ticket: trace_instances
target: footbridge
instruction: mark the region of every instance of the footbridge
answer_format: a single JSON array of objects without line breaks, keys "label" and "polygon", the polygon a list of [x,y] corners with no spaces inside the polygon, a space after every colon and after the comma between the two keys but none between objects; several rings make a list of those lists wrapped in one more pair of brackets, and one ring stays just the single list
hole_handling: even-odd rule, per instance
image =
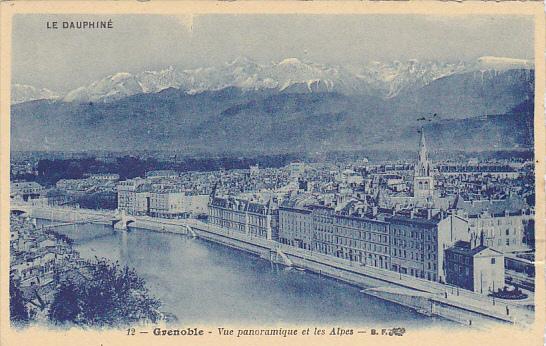
[{"label": "footbridge", "polygon": [[20,215],[27,215],[36,218],[43,218],[53,220],[59,220],[62,222],[54,225],[48,225],[43,227],[51,228],[70,225],[92,223],[92,222],[111,224],[114,229],[121,230],[127,230],[128,225],[137,221],[132,215],[127,215],[125,211],[108,212],[71,208],[67,208],[16,203],[11,203],[10,208],[12,213]]},{"label": "footbridge", "polygon": [[105,219],[102,218],[98,219],[90,219],[67,222],[64,222],[46,225],[42,225],[41,228],[45,230],[46,229],[51,229],[59,227],[74,225],[92,223],[105,221],[103,220]]}]

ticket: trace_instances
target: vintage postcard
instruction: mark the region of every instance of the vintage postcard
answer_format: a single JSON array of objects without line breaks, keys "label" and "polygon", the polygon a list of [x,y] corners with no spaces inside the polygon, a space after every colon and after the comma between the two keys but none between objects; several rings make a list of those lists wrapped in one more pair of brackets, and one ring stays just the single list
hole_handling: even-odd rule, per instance
[{"label": "vintage postcard", "polygon": [[1,231],[2,345],[259,345],[263,344],[410,345],[544,345],[544,158],[544,11],[542,3],[429,2],[389,3],[337,2],[181,2],[1,2]]}]

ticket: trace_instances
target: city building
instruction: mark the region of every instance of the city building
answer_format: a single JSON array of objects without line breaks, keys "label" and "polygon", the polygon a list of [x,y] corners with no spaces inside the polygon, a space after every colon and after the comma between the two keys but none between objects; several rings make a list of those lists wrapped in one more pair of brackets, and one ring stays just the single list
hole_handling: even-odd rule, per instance
[{"label": "city building", "polygon": [[407,186],[406,182],[403,177],[403,176],[396,174],[384,174],[382,175],[381,176],[382,182],[384,183],[388,190],[395,192],[403,192],[407,190]]},{"label": "city building", "polygon": [[229,197],[222,198],[218,197],[211,197],[208,207],[208,222],[213,225],[229,230],[243,233],[250,236],[258,237],[270,240],[278,240],[278,208],[271,200],[265,203],[254,202],[244,199]]},{"label": "city building", "polygon": [[478,164],[478,162],[472,161],[467,164],[453,163],[448,163],[437,165],[437,168],[440,173],[445,176],[457,176],[467,180],[472,179],[482,179],[486,177],[504,179],[516,179],[521,176],[521,172],[519,172],[514,168],[505,164]]},{"label": "city building", "polygon": [[302,198],[293,198],[287,199],[279,206],[279,242],[308,250],[313,250],[313,237],[314,233],[313,224],[314,226],[312,211],[306,205],[311,203],[310,198],[304,195]]},{"label": "city building", "polygon": [[361,265],[365,265],[385,269],[391,269],[389,224],[383,221],[355,215],[350,216],[335,214],[333,218],[333,233],[328,243],[331,243],[332,255],[352,261],[357,262]]},{"label": "city building", "polygon": [[208,195],[191,195],[179,188],[167,187],[153,187],[150,193],[149,191],[149,209],[148,214],[153,217],[170,218],[187,218],[193,215],[195,215],[207,213]]},{"label": "city building", "polygon": [[10,182],[10,198],[20,198],[25,201],[32,199],[38,198],[44,192],[44,188],[39,184],[35,182],[31,181],[32,182]]},{"label": "city building", "polygon": [[35,289],[47,287],[53,282],[55,274],[63,271],[76,264],[79,259],[79,254],[73,250],[63,239],[50,232],[37,227],[33,223],[29,218],[11,215],[10,220],[10,277],[18,281],[23,289],[31,287]]},{"label": "city building", "polygon": [[207,214],[208,208],[209,195],[201,193],[184,188],[182,184],[166,183],[154,177],[145,179],[137,178],[119,182],[117,185],[118,209],[125,212],[130,215],[138,215],[142,216],[147,215],[154,217],[169,218],[184,218]]},{"label": "city building", "polygon": [[373,208],[372,214],[366,214],[366,204],[353,200],[342,204],[337,209],[331,206],[315,204],[307,207],[312,211],[313,231],[313,250],[328,255],[365,265],[386,269],[390,269],[389,232],[389,224],[376,218],[375,219],[377,208]]},{"label": "city building", "polygon": [[288,165],[288,170],[291,178],[298,178],[305,173],[305,167],[306,169],[305,163],[298,161],[294,161]]},{"label": "city building", "polygon": [[144,184],[147,182],[141,178],[129,179],[131,180],[122,181],[117,184],[118,210],[123,211],[130,215],[137,215],[137,206],[136,202],[137,198],[137,190],[139,186]]},{"label": "city building", "polygon": [[135,195],[134,204],[135,204],[134,208],[128,208],[134,210],[134,215],[141,216],[145,216],[150,214],[151,208],[151,195],[152,185],[146,181],[145,183],[139,184],[135,189],[134,197]]},{"label": "city building", "polygon": [[483,237],[484,245],[495,250],[505,253],[530,250],[531,245],[526,242],[526,226],[534,220],[534,212],[523,199],[512,197],[502,200],[480,200],[466,201],[459,196],[454,204],[454,208],[460,216],[469,220],[470,233],[475,237],[472,239],[480,239]]},{"label": "city building", "polygon": [[363,179],[362,175],[359,174],[353,170],[350,169],[346,169],[341,172],[340,172],[336,178],[337,181],[345,184],[352,185],[358,185],[363,183]]},{"label": "city building", "polygon": [[66,191],[72,194],[84,194],[88,191],[92,190],[94,186],[93,182],[87,179],[60,179],[56,184],[56,188]]},{"label": "city building", "polygon": [[150,171],[146,172],[146,178],[159,178],[157,179],[164,178],[177,178],[179,177],[179,173],[173,170],[153,170],[155,171]]},{"label": "city building", "polygon": [[505,274],[504,255],[500,252],[487,247],[483,245],[472,247],[470,242],[459,241],[445,251],[446,283],[450,284],[482,294],[493,293],[505,287]]},{"label": "city building", "polygon": [[260,172],[259,165],[257,164],[255,165],[250,165],[249,172],[251,177],[258,176],[259,174],[259,170]]},{"label": "city building", "polygon": [[55,189],[51,189],[46,192],[46,204],[50,206],[73,206],[75,205],[75,201],[73,197],[68,194],[67,192],[61,189],[57,189],[53,188]]},{"label": "city building", "polygon": [[150,206],[149,213],[151,217],[172,218],[181,218],[185,217],[182,205],[182,197],[184,196],[184,192],[179,189],[175,188],[154,187],[149,194],[150,198]]},{"label": "city building", "polygon": [[120,179],[120,175],[115,173],[99,173],[97,174],[93,174],[89,175],[89,179],[100,181],[117,181]]},{"label": "city building", "polygon": [[444,250],[459,240],[469,240],[468,222],[459,216],[431,209],[413,209],[399,213],[385,219],[390,225],[390,242],[391,270],[432,281],[445,282]]}]

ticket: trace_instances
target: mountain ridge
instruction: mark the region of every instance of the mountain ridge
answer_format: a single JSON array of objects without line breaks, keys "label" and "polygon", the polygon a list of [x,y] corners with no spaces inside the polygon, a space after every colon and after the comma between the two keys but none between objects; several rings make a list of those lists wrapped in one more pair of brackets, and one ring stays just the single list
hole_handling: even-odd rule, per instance
[{"label": "mountain ridge", "polygon": [[[420,88],[406,91],[387,99],[377,95],[352,95],[334,91],[316,90],[311,92],[303,90],[281,91],[274,89],[255,90],[232,87],[189,94],[177,88],[168,88],[156,93],[140,93],[109,102],[88,102],[84,103],[43,100],[17,104],[12,107],[12,149],[17,150],[112,150],[144,150],[228,151],[241,152],[252,150],[266,153],[295,151],[318,152],[333,150],[356,150],[364,148],[386,147],[399,151],[411,144],[416,131],[420,127],[431,128],[432,134],[446,150],[458,148],[502,149],[531,147],[523,134],[533,135],[526,121],[517,121],[523,112],[513,110],[520,104],[532,105],[534,88],[534,74],[527,70],[507,70],[492,73],[476,71],[442,77]],[[532,107],[526,106],[525,117],[532,119]],[[508,115],[503,117],[485,117],[493,115]],[[464,136],[459,140],[452,133]],[[495,135],[487,138],[487,132]],[[449,140],[439,140],[443,136]]]},{"label": "mountain ridge", "polygon": [[[232,61],[215,66],[190,69],[182,69],[171,66],[157,71],[144,71],[137,73],[119,72],[74,89],[63,95],[52,92],[50,96],[30,94],[26,97],[12,97],[12,104],[43,98],[59,99],[65,102],[110,102],[141,93],[155,93],[168,88],[176,88],[190,94],[218,90],[233,86],[246,90],[258,90],[273,89],[286,92],[338,92],[350,95],[372,95],[390,99],[401,93],[428,85],[433,81],[447,76],[474,71],[521,69],[532,69],[532,63],[526,60],[496,57],[482,57],[471,63],[455,63],[432,61],[420,61],[413,59],[403,62],[399,61],[385,62],[372,61],[358,66],[347,66],[325,65],[293,58],[289,58],[267,64],[259,64],[247,58],[239,57]],[[15,83],[12,87],[12,95],[25,95]]]}]

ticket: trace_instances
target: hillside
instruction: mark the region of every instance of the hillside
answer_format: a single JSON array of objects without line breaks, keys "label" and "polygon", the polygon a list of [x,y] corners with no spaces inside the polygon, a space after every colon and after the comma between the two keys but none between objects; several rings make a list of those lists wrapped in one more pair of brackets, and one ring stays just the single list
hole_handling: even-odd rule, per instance
[{"label": "hillside", "polygon": [[407,90],[391,98],[363,94],[355,95],[326,90],[317,83],[317,88],[305,91],[298,88],[292,91],[271,89],[249,90],[233,87],[190,94],[176,88],[169,88],[156,93],[137,94],[109,102],[70,102],[42,100],[14,105],[12,109],[12,148],[16,150],[90,150],[163,149],[221,151],[256,151],[265,153],[299,151],[358,150],[378,147],[398,150],[413,142],[412,133],[421,126],[427,127],[427,135],[441,147],[449,149],[455,146],[466,148],[484,147],[484,149],[530,147],[528,135],[533,130],[525,117],[532,116],[528,106],[522,111],[512,110],[520,104],[532,105],[534,80],[532,70],[508,70],[493,72],[471,72],[439,78],[422,87]]}]

